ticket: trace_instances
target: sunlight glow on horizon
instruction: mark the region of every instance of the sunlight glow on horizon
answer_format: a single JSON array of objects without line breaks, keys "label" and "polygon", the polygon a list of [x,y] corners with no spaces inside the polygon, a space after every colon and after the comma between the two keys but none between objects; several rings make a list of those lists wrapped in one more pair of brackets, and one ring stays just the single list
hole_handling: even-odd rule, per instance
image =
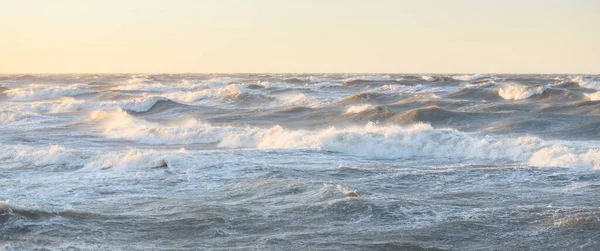
[{"label": "sunlight glow on horizon", "polygon": [[0,0],[0,73],[151,73],[262,72],[401,73],[600,73],[600,14],[600,1],[586,0],[508,0],[504,1],[482,0],[378,0],[370,1],[348,0],[311,0],[299,1],[251,0],[150,0],[144,1],[122,0],[90,1],[59,0],[53,1],[31,0],[16,1]]}]

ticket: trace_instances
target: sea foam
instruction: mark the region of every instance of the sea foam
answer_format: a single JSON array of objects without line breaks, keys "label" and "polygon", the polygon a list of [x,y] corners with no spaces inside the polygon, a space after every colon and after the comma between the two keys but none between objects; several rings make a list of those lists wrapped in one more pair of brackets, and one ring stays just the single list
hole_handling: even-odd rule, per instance
[{"label": "sea foam", "polygon": [[513,84],[507,84],[499,89],[498,92],[499,96],[507,100],[521,100],[529,98],[535,95],[541,94],[545,91],[545,87],[540,86],[536,87],[531,87]]}]

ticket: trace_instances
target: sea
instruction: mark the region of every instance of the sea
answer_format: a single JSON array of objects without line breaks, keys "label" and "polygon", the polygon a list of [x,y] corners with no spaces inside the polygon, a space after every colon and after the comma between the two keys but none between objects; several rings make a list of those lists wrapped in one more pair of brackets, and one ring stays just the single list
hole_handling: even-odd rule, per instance
[{"label": "sea", "polygon": [[502,74],[343,74],[38,74],[30,75],[0,75],[0,250],[600,250],[600,75],[545,74],[527,75]]}]

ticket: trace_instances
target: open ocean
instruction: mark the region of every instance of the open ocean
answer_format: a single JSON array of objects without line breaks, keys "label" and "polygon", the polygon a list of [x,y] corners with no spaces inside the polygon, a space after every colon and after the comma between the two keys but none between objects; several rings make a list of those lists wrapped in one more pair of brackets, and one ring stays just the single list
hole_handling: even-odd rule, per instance
[{"label": "open ocean", "polygon": [[441,75],[395,74],[363,75],[333,74],[217,74],[123,75],[0,75],[0,250],[473,250],[600,250],[600,75]]}]

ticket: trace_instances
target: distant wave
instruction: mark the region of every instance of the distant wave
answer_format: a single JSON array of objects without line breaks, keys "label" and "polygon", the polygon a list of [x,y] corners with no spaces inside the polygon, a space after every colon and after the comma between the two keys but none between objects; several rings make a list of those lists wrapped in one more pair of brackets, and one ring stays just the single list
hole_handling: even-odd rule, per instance
[{"label": "distant wave", "polygon": [[162,101],[171,101],[168,99],[163,97],[157,96],[143,96],[139,97],[136,97],[132,99],[121,101],[106,101],[101,103],[99,107],[104,107],[110,109],[117,107],[125,110],[137,112],[146,112],[153,108],[156,104]]},{"label": "distant wave", "polygon": [[90,86],[83,84],[62,85],[52,84],[31,84],[24,87],[18,88],[8,89],[3,92],[7,97],[13,100],[31,100],[48,99],[60,97],[65,96],[73,96],[83,94],[92,93],[96,92],[90,88]]},{"label": "distant wave", "polygon": [[422,93],[445,92],[450,92],[455,91],[458,87],[448,86],[442,86],[420,85],[422,84],[413,85],[389,84],[377,88],[376,91],[386,93],[404,93],[408,94],[417,93]]},{"label": "distant wave", "polygon": [[438,78],[434,76],[427,75],[423,75],[422,74],[421,79],[426,81],[431,82],[438,80]]},{"label": "distant wave", "polygon": [[394,80],[391,76],[387,75],[367,75],[363,76],[354,76],[344,79],[343,82],[347,82],[364,81],[368,82],[371,81],[375,82],[376,81],[390,81]]},{"label": "distant wave", "polygon": [[302,106],[315,107],[320,105],[324,103],[314,98],[306,96],[305,94],[299,94],[294,96],[282,97],[281,100],[285,105]]},{"label": "distant wave", "polygon": [[39,114],[35,112],[18,110],[14,111],[6,110],[2,110],[0,113],[0,127],[6,126],[7,127],[19,127],[20,125],[21,130],[28,129],[40,128],[48,126],[46,123],[57,120],[61,121],[65,120],[51,116]]},{"label": "distant wave", "polygon": [[350,105],[361,104],[370,102],[373,103],[377,103],[392,102],[402,98],[393,94],[373,92],[363,92],[361,93],[354,94],[344,98],[338,102],[338,104],[345,105]]},{"label": "distant wave", "polygon": [[391,122],[400,123],[405,123],[426,122],[431,123],[452,118],[456,119],[460,119],[460,116],[456,113],[445,110],[437,106],[431,106],[424,108],[419,108],[407,111],[401,114],[397,115],[390,119]]},{"label": "distant wave", "polygon": [[474,74],[472,75],[464,75],[452,76],[453,79],[461,81],[471,81],[478,80],[480,79],[489,77],[489,75],[481,74]]},{"label": "distant wave", "polygon": [[501,100],[502,97],[500,97],[499,92],[492,89],[487,88],[475,87],[466,87],[450,93],[445,95],[444,97],[451,98],[467,99],[478,100],[483,100],[490,101]]}]

